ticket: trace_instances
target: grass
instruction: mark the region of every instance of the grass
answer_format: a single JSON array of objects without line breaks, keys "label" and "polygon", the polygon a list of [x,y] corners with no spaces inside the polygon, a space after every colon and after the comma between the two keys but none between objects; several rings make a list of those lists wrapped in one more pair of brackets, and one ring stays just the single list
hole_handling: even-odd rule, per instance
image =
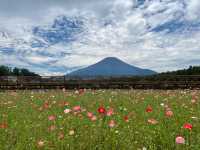
[{"label": "grass", "polygon": [[[32,150],[37,149],[58,150],[147,150],[200,150],[200,91],[183,90],[171,91],[147,90],[89,90],[83,92],[68,91],[64,92],[60,90],[53,90],[51,91],[8,91],[0,93],[0,150]],[[111,110],[111,117],[104,114],[99,114],[98,107],[104,107],[107,111]],[[182,136],[185,140],[184,144],[177,144],[175,140],[177,136]],[[93,121],[87,116],[87,112],[91,112],[97,117],[97,121]],[[186,129],[183,127],[186,122],[192,124],[192,129]],[[166,110],[171,110],[173,115],[167,117],[165,114]],[[74,106],[80,106],[82,110],[78,111],[72,110]],[[65,108],[72,111],[68,113],[64,113]],[[147,112],[147,107],[150,107],[153,111]],[[49,120],[49,116],[53,116],[53,120]],[[112,121],[113,126],[109,126]],[[149,121],[147,120],[153,120],[153,122]]]}]

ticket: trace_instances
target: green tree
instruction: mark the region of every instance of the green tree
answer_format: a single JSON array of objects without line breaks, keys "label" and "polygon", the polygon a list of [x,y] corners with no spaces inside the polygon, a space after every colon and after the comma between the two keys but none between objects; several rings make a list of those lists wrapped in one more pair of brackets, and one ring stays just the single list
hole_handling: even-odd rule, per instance
[{"label": "green tree", "polygon": [[6,76],[11,74],[11,69],[9,67],[5,66],[1,65],[3,66],[0,66],[0,75],[2,76]]},{"label": "green tree", "polygon": [[21,71],[20,70],[19,68],[15,67],[12,72],[13,72],[13,75],[19,76]]}]

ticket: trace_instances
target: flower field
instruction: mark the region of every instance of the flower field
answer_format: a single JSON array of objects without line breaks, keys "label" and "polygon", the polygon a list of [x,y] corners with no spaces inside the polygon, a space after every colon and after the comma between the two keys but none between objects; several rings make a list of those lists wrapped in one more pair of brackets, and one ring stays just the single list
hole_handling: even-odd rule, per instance
[{"label": "flower field", "polygon": [[200,91],[184,90],[169,91],[151,90],[82,90],[76,91],[52,90],[50,91],[9,91],[0,93],[0,150],[32,150],[36,149],[55,150],[142,150],[200,150]]}]

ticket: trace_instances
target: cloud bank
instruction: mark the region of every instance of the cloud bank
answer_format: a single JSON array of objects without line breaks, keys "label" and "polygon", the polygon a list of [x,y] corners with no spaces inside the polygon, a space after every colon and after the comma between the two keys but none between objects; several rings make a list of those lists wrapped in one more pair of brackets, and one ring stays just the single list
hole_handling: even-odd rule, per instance
[{"label": "cloud bank", "polygon": [[184,68],[190,65],[200,65],[200,59],[199,45],[200,36],[200,14],[198,10],[200,9],[200,0],[108,0],[95,1],[93,0],[61,0],[57,1],[51,0],[20,0],[17,2],[13,0],[0,0],[0,64],[30,68],[30,69],[43,75],[56,75],[64,74],[71,71],[94,63],[106,57],[111,56],[117,57],[133,65],[154,70],[159,72]]}]

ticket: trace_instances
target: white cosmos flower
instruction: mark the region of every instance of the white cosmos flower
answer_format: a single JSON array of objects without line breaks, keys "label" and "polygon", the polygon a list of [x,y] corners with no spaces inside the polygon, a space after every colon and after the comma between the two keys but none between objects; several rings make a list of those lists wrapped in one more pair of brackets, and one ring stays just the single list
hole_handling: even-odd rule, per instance
[{"label": "white cosmos flower", "polygon": [[71,109],[66,108],[64,111],[65,114],[67,114],[71,112]]}]

